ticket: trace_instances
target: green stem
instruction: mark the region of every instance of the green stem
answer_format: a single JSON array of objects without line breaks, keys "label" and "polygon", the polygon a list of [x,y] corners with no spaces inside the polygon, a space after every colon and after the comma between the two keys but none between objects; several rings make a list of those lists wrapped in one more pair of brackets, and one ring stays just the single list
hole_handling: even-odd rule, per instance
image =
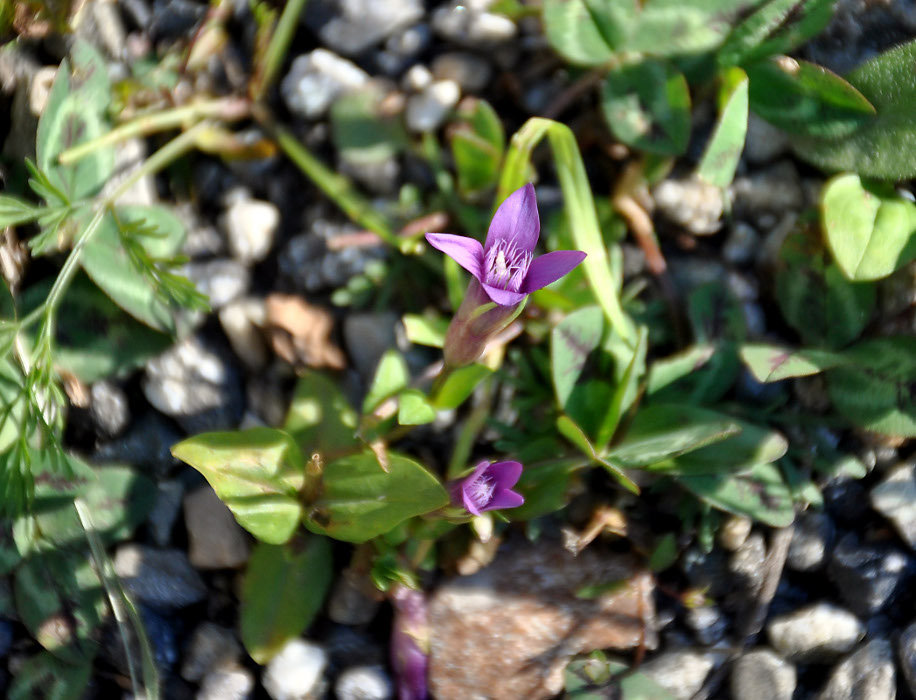
[{"label": "green stem", "polygon": [[495,379],[492,375],[484,380],[484,389],[480,402],[473,408],[461,429],[455,442],[447,473],[447,479],[454,479],[467,468],[467,462],[479,433],[483,428],[491,412],[491,404],[493,397],[493,390]]},{"label": "green stem", "polygon": [[299,18],[306,7],[307,0],[288,0],[278,21],[264,56],[263,67],[260,78],[252,88],[252,98],[259,101],[275,81],[293,38]]},{"label": "green stem", "polygon": [[378,234],[383,241],[399,249],[402,242],[384,216],[373,209],[371,203],[364,199],[348,178],[332,171],[302,145],[293,134],[280,126],[264,124],[271,132],[278,145],[301,171],[352,220],[359,225]]},{"label": "green stem", "polygon": [[59,157],[60,164],[68,165],[78,161],[96,150],[133,138],[177,128],[209,118],[231,121],[240,119],[248,115],[249,107],[248,101],[237,98],[219,98],[221,99],[203,101],[150,114],[145,114],[118,126],[99,137],[82,143],[64,151]]}]

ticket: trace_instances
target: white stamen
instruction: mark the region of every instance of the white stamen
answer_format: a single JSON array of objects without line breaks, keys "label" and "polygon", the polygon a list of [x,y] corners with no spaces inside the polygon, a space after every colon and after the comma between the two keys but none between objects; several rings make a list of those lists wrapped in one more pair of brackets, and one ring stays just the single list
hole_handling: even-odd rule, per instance
[{"label": "white stamen", "polygon": [[486,280],[488,284],[515,292],[519,289],[527,274],[532,258],[531,252],[522,250],[511,240],[497,240],[486,253]]},{"label": "white stamen", "polygon": [[470,484],[468,488],[469,495],[478,508],[482,508],[486,506],[491,502],[495,488],[495,483],[493,479],[486,474],[482,474]]}]

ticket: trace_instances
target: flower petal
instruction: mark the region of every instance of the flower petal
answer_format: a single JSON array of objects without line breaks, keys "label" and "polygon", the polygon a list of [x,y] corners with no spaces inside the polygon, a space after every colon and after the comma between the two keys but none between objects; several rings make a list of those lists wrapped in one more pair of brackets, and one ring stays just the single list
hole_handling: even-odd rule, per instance
[{"label": "flower petal", "polygon": [[489,472],[492,476],[495,482],[495,487],[497,491],[505,489],[509,489],[517,483],[521,475],[523,468],[522,464],[516,461],[504,461],[490,465]]},{"label": "flower petal", "polygon": [[527,295],[527,293],[519,292],[514,292],[496,287],[485,283],[481,279],[481,285],[486,293],[492,301],[501,306],[512,306],[522,301]]},{"label": "flower petal", "polygon": [[532,261],[525,280],[522,285],[522,291],[529,293],[540,289],[561,278],[581,263],[586,258],[586,253],[579,251],[556,251],[540,256]]},{"label": "flower petal", "polygon": [[521,249],[527,252],[532,252],[539,238],[540,225],[535,192],[533,186],[529,183],[513,193],[500,205],[492,219],[488,232],[484,248],[488,249],[496,240],[501,239],[512,241]]},{"label": "flower petal", "polygon": [[524,498],[516,492],[506,489],[495,494],[494,497],[484,510],[493,510],[518,507],[524,504]]},{"label": "flower petal", "polygon": [[439,233],[427,233],[426,238],[430,245],[449,256],[478,279],[482,280],[483,249],[479,241],[469,237]]}]

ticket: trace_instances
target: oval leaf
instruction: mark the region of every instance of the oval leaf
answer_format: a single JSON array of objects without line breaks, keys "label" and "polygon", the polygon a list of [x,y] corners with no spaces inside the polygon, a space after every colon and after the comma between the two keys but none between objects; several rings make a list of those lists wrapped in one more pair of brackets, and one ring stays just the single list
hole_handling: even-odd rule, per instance
[{"label": "oval leaf", "polygon": [[834,178],[826,184],[822,196],[823,224],[828,244],[839,267],[848,278],[855,281],[868,281],[886,277],[916,257],[916,204],[899,196],[889,187],[863,183],[857,174],[846,174]]},{"label": "oval leaf", "polygon": [[336,460],[325,467],[319,497],[310,506],[305,524],[312,531],[345,541],[362,542],[387,532],[408,518],[426,513],[445,506],[449,501],[448,495],[436,477],[414,461],[403,456],[390,453],[386,472],[373,454],[365,453]]},{"label": "oval leaf", "polygon": [[253,428],[245,431],[205,433],[188,439],[172,447],[173,455],[201,472],[241,525],[259,539],[270,544],[282,544],[292,536],[303,513],[297,494],[304,484],[305,464],[302,454],[291,436],[280,430],[269,428]]},{"label": "oval leaf", "polygon": [[747,516],[773,527],[786,527],[794,521],[794,512],[792,495],[779,470],[773,463],[756,465],[748,474],[689,476],[679,477],[678,482],[712,506],[728,512]]}]

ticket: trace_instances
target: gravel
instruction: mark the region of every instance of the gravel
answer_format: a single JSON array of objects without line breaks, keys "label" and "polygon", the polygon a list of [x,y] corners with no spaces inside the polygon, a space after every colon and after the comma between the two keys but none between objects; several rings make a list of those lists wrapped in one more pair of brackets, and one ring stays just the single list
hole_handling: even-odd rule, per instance
[{"label": "gravel", "polygon": [[865,633],[865,628],[858,618],[848,611],[826,602],[821,602],[771,620],[766,629],[771,644],[776,651],[788,659],[800,662],[820,661],[832,659],[852,649]]},{"label": "gravel", "polygon": [[273,700],[310,700],[321,696],[323,675],[328,662],[328,656],[324,649],[319,645],[299,639],[293,639],[286,643],[280,651],[269,662],[262,678],[264,688]]},{"label": "gravel", "polygon": [[818,696],[818,700],[893,700],[896,696],[896,675],[891,644],[886,639],[873,639],[847,658],[834,669],[825,687]]},{"label": "gravel", "polygon": [[731,697],[742,700],[792,700],[797,681],[797,674],[794,666],[772,651],[765,648],[758,648],[743,654],[732,666],[730,679]]},{"label": "gravel", "polygon": [[114,569],[127,591],[138,600],[151,606],[168,610],[180,609],[204,600],[207,595],[207,589],[201,577],[191,565],[185,553],[177,549],[158,549],[138,544],[123,544],[117,550],[114,557]]}]

